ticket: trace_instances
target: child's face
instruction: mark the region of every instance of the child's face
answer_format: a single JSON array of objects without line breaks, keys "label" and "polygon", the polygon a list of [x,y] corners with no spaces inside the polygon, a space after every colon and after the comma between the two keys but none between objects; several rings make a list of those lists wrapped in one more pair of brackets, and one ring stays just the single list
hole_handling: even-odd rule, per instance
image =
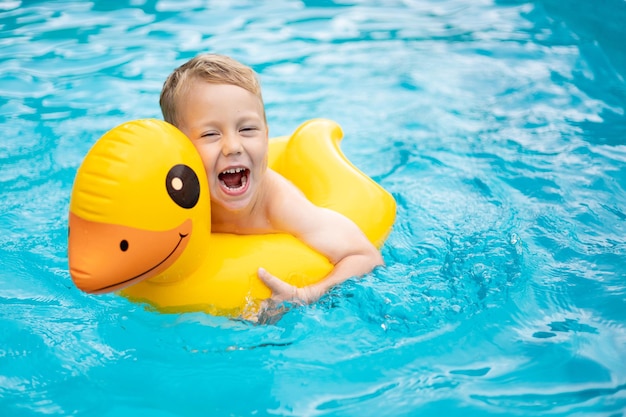
[{"label": "child's face", "polygon": [[200,154],[207,173],[212,203],[220,206],[229,211],[236,211],[250,207],[256,200],[262,180],[267,168],[268,133],[265,121],[262,102],[257,96],[238,86],[197,81],[189,89],[179,100],[179,128],[192,142]]}]

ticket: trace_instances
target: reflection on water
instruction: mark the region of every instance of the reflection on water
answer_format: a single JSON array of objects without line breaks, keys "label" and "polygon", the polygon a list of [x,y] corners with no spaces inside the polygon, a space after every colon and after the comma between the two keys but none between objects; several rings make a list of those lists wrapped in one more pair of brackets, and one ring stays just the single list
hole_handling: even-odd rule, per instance
[{"label": "reflection on water", "polygon": [[[626,53],[623,45],[626,4],[619,0],[597,2],[544,0],[530,1],[273,1],[41,1],[0,1],[0,321],[5,331],[0,338],[0,409],[7,415],[55,414],[124,415],[415,415],[619,415],[625,408],[626,241]],[[340,122],[346,134],[342,146],[351,161],[391,192],[398,202],[398,220],[383,250],[386,267],[338,287],[313,306],[290,310],[276,324],[263,326],[199,314],[160,315],[112,294],[95,297],[76,291],[67,273],[66,248],[68,198],[76,170],[90,146],[107,130],[127,120],[159,116],[158,97],[162,83],[171,70],[200,51],[224,52],[253,66],[260,73],[272,136],[287,134],[307,118],[326,117]]]}]

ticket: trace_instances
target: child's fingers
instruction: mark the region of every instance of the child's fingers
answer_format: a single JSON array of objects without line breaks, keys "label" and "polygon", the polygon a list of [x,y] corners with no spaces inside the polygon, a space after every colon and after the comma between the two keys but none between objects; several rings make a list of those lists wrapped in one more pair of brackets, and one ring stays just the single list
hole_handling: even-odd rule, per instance
[{"label": "child's fingers", "polygon": [[280,293],[284,291],[284,287],[289,285],[288,284],[271,274],[264,269],[263,268],[259,268],[257,273],[259,278],[271,290],[273,294]]},{"label": "child's fingers", "polygon": [[291,300],[295,298],[297,291],[296,287],[287,283],[279,278],[271,274],[264,269],[263,268],[259,268],[257,273],[259,278],[272,292],[272,300],[279,302]]},{"label": "child's fingers", "polygon": [[285,283],[283,281],[274,276],[268,272],[263,268],[259,268],[257,273],[259,278],[260,278],[273,292],[275,287],[276,289],[281,283]]}]

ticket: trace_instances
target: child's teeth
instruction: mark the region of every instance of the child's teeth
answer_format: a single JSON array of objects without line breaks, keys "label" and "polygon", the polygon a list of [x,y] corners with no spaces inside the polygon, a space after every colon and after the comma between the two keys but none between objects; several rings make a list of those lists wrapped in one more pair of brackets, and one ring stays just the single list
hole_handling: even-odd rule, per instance
[{"label": "child's teeth", "polygon": [[244,170],[243,168],[233,168],[229,169],[222,172],[226,174],[231,174],[240,172]]}]

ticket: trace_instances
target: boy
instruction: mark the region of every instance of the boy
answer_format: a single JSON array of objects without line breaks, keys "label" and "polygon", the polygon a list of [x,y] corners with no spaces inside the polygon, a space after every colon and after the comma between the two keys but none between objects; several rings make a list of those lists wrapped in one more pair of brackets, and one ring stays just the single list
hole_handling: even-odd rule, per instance
[{"label": "boy", "polygon": [[210,191],[212,218],[212,232],[243,234],[290,233],[329,259],[335,268],[318,283],[302,288],[295,287],[270,274],[259,265],[258,276],[272,292],[271,300],[278,304],[284,302],[309,303],[314,302],[333,286],[351,277],[365,274],[383,263],[381,255],[354,223],[339,213],[313,205],[293,184],[267,166],[268,130],[260,85],[254,70],[229,57],[213,54],[203,54],[192,59],[175,70],[165,81],[160,99],[161,108],[165,120],[179,128],[192,142],[198,151],[206,169]]}]

